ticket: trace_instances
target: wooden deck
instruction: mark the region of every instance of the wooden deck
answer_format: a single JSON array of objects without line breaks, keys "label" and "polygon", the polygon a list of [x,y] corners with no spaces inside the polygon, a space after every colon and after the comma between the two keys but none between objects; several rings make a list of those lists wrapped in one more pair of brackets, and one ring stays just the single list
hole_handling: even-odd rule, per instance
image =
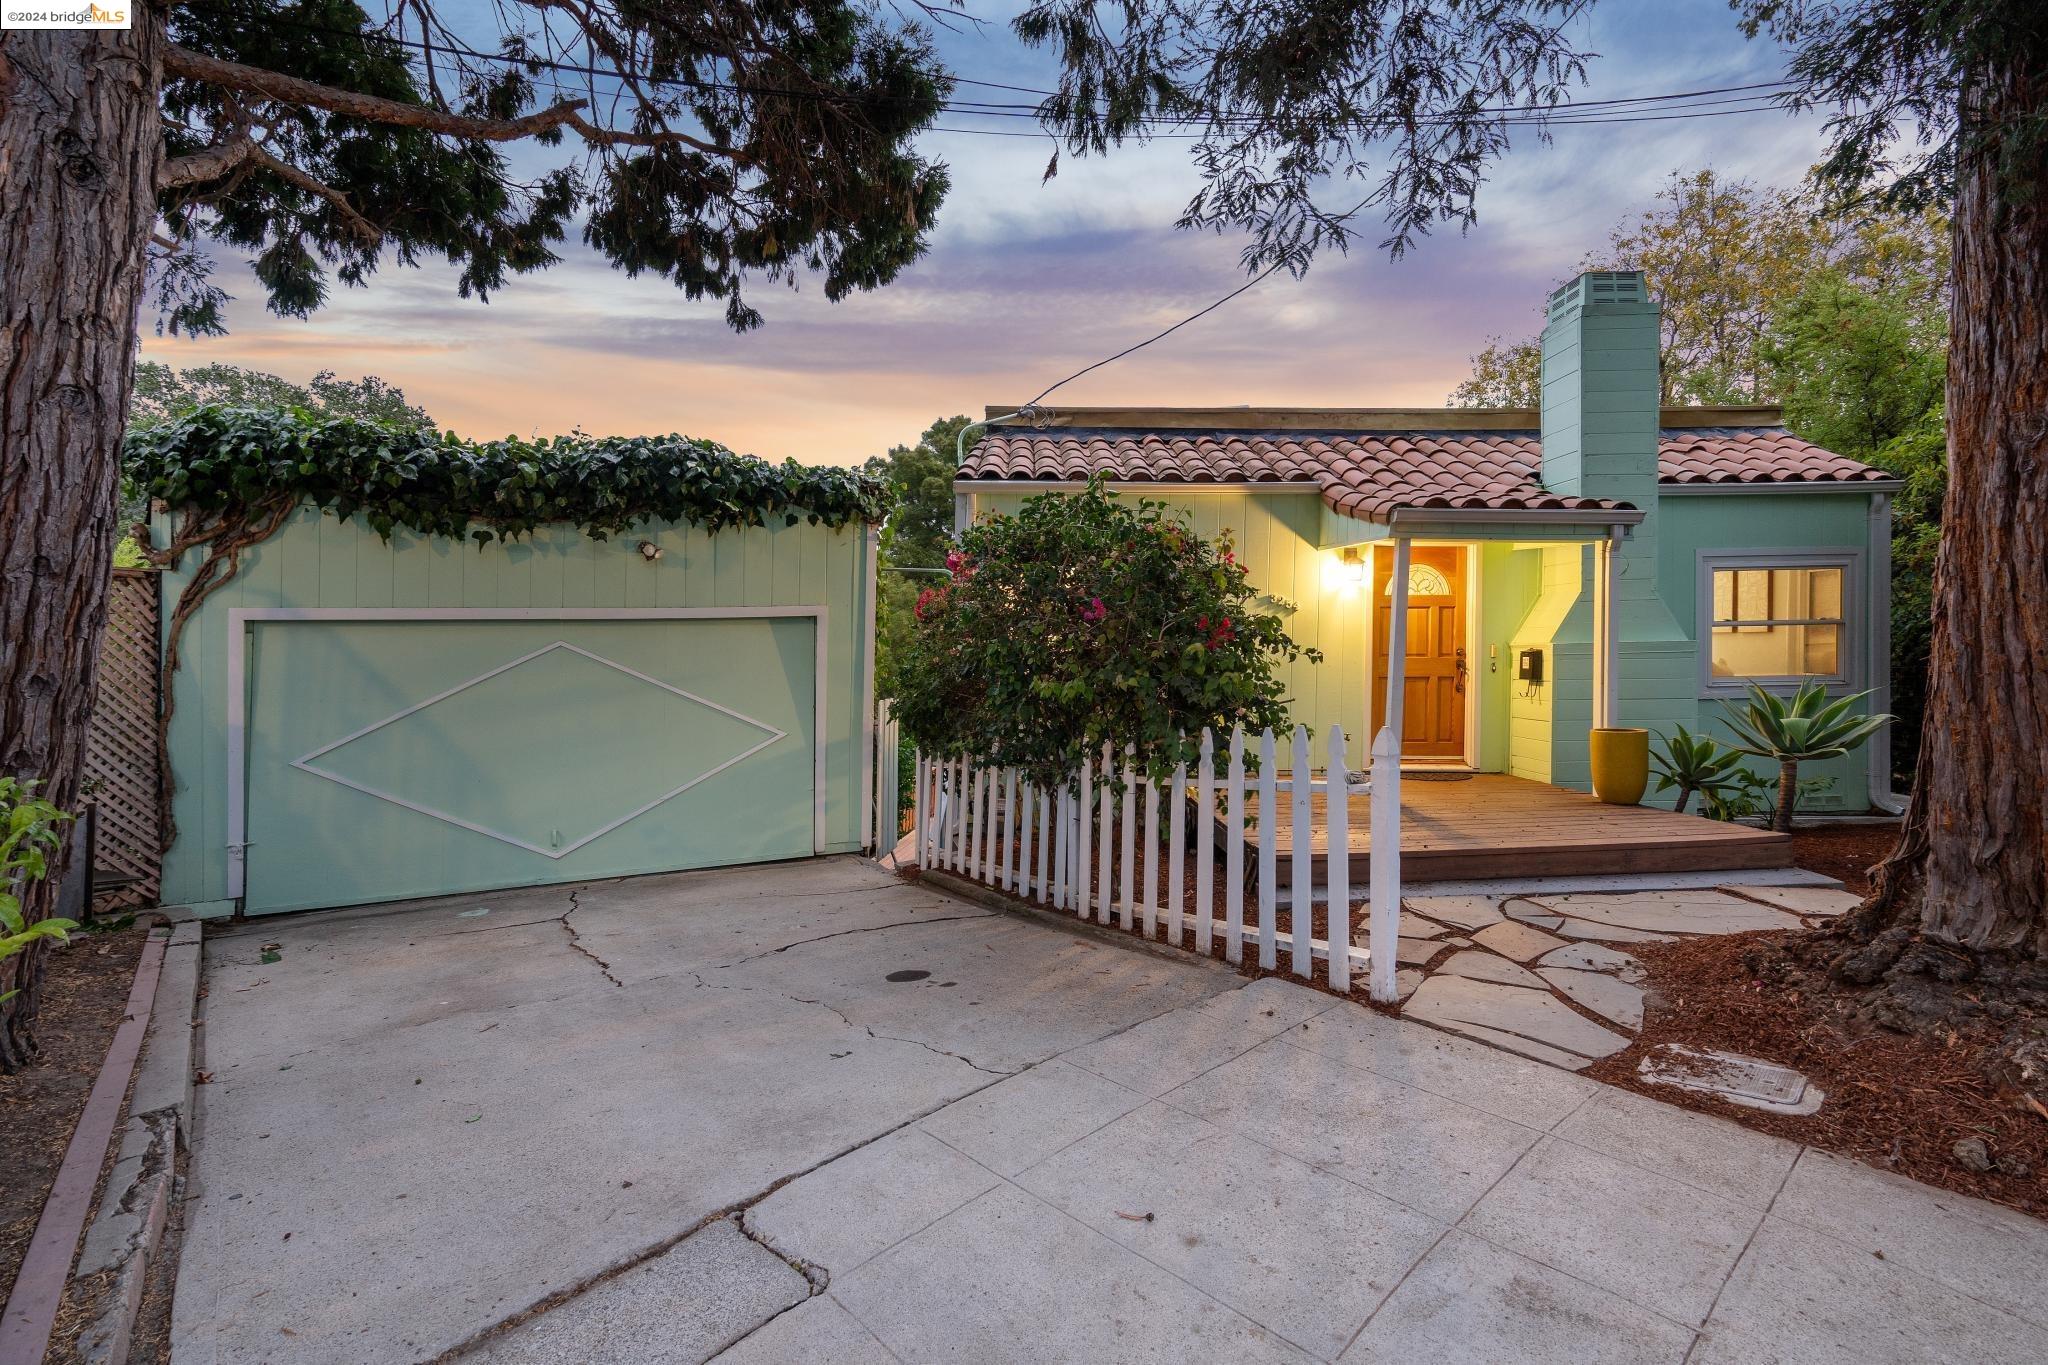
[{"label": "wooden deck", "polygon": [[[1486,878],[1779,868],[1792,865],[1790,836],[1642,806],[1614,807],[1583,793],[1498,774],[1475,774],[1468,781],[1402,781],[1402,879],[1404,884]],[[1349,809],[1350,885],[1362,890],[1370,866],[1369,798],[1354,794]],[[1278,798],[1276,882],[1283,887],[1291,884],[1292,836],[1291,801],[1284,791]],[[1328,852],[1323,792],[1313,794],[1312,855],[1316,883],[1324,881]],[[1256,868],[1256,835],[1248,830],[1246,865]],[[1256,795],[1248,792],[1248,808],[1256,810]]]}]

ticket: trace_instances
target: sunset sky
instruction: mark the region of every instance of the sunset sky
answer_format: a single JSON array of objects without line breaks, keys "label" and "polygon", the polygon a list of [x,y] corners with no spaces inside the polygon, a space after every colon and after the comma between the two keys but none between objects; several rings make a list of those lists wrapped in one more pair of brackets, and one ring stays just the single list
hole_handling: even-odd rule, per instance
[{"label": "sunset sky", "polygon": [[[851,464],[915,436],[935,417],[1023,400],[1061,376],[1137,341],[1242,283],[1237,239],[1176,232],[1171,224],[1198,182],[1183,142],[1163,140],[1091,161],[1062,156],[1060,175],[1041,186],[1049,141],[930,132],[924,145],[955,177],[927,256],[885,289],[829,305],[816,287],[754,289],[767,325],[741,337],[727,331],[718,302],[691,303],[665,281],[617,275],[572,237],[557,268],[515,280],[487,305],[458,297],[446,267],[387,265],[366,289],[336,289],[330,305],[305,322],[269,316],[243,263],[224,258],[215,279],[237,298],[222,339],[145,338],[143,357],[182,366],[227,361],[303,381],[320,369],[385,377],[451,429],[473,436],[683,431],[766,457]],[[1795,184],[1820,148],[1821,119],[1773,113],[1558,129],[1549,147],[1530,136],[1493,169],[1470,234],[1444,234],[1390,263],[1370,227],[1348,257],[1327,256],[1300,282],[1281,274],[1170,339],[1061,390],[1056,401],[1073,403],[1439,405],[1490,334],[1532,334],[1544,294],[1625,215],[1646,206],[1670,171],[1705,166],[1766,183]],[[1576,42],[1601,54],[1579,99],[1609,99],[1743,84],[1782,76],[1783,57],[1770,43],[1744,41],[1724,0],[1603,0],[1574,28]],[[1052,83],[1051,66],[1009,34],[1010,7],[970,0],[969,12],[995,22],[938,40],[956,74],[1037,87]],[[945,114],[942,126],[1016,129],[1017,122]]]}]

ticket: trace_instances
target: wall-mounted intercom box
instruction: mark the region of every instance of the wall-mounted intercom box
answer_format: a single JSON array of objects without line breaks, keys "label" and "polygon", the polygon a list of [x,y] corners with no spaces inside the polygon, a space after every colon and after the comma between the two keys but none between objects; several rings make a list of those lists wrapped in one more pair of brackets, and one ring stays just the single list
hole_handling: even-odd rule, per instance
[{"label": "wall-mounted intercom box", "polygon": [[1520,650],[1517,667],[1517,675],[1518,679],[1533,686],[1543,682],[1544,652],[1540,647]]}]

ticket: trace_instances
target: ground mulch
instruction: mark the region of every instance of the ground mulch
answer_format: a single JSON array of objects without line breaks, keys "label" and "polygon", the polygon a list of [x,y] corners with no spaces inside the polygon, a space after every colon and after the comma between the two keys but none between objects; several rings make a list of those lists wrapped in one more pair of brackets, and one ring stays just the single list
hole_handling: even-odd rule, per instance
[{"label": "ground mulch", "polygon": [[147,929],[132,925],[123,929],[74,933],[70,943],[52,950],[36,1032],[42,1051],[37,1063],[12,1076],[0,1075],[0,1133],[5,1133],[6,1171],[0,1182],[0,1284],[10,1290],[46,1199],[114,1033],[122,1019]]},{"label": "ground mulch", "polygon": [[1792,834],[1795,865],[1841,880],[1847,890],[1864,895],[1870,891],[1869,872],[1889,855],[1899,840],[1899,822],[1836,823],[1797,828]]},{"label": "ground mulch", "polygon": [[[2036,1112],[2022,1095],[1989,1079],[1986,1066],[2000,1032],[1961,1033],[1939,1040],[1890,1032],[1856,1020],[1853,997],[1834,991],[1808,993],[1764,985],[1750,965],[1786,933],[1761,932],[1630,946],[1647,970],[1644,1027],[1634,1045],[1586,1070],[1597,1080],[1858,1160],[1946,1189],[2048,1218],[2048,1115]],[[1819,1113],[1809,1116],[1775,1115],[1642,1080],[1636,1069],[1647,1054],[1666,1042],[1729,1051],[1796,1068],[1827,1094]],[[1955,1161],[1953,1145],[1967,1138],[1980,1138],[2003,1169],[1974,1173]]]}]

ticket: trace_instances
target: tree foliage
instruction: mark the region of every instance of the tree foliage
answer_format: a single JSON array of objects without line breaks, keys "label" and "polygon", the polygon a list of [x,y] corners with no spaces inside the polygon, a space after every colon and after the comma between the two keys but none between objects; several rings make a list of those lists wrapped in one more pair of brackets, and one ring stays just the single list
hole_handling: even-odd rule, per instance
[{"label": "tree foliage", "polygon": [[[1485,165],[1509,148],[1512,128],[1560,102],[1582,78],[1588,54],[1574,47],[1566,30],[1584,0],[1312,0],[1285,6],[1242,0],[1126,0],[1108,7],[1087,0],[1036,0],[1013,23],[1025,42],[1056,50],[1061,72],[1058,92],[1041,106],[1042,119],[1074,155],[1097,154],[1166,122],[1196,130],[1193,158],[1203,182],[1179,218],[1180,227],[1250,234],[1242,259],[1249,270],[1283,265],[1299,275],[1319,249],[1348,245],[1357,213],[1373,209],[1387,224],[1382,246],[1396,255],[1439,224],[1470,225]],[[1356,205],[1319,204],[1317,193],[1346,180],[1365,185]]]},{"label": "tree foliage", "polygon": [[877,690],[884,697],[897,696],[899,669],[914,621],[914,604],[919,594],[943,575],[946,557],[953,547],[954,491],[959,433],[971,423],[964,414],[935,420],[913,445],[894,445],[885,455],[870,457],[861,467],[887,490],[888,512],[881,539],[877,599]]},{"label": "tree foliage", "polygon": [[1879,292],[1833,269],[1815,273],[1776,310],[1759,351],[1759,361],[1784,409],[1787,425],[1805,439],[1850,457],[1871,461],[1892,441],[1941,404],[1946,368],[1946,317],[1931,301],[1894,291]]},{"label": "tree foliage", "polygon": [[331,370],[322,370],[306,385],[298,385],[275,375],[228,364],[211,364],[180,369],[158,362],[138,363],[129,414],[130,427],[157,426],[205,407],[292,409],[328,417],[348,417],[395,426],[433,427],[433,419],[421,408],[409,403],[401,389],[375,376],[343,380]]},{"label": "tree foliage", "polygon": [[[520,0],[484,10],[422,0],[373,16],[351,0],[197,0],[162,11],[169,41],[163,63],[162,237],[154,277],[163,328],[204,333],[221,330],[225,292],[212,282],[208,240],[245,251],[271,310],[302,317],[324,302],[332,280],[361,285],[383,261],[442,256],[457,266],[459,292],[486,297],[513,276],[555,265],[564,235],[579,221],[584,241],[618,269],[666,278],[691,298],[723,299],[728,324],[743,331],[762,320],[742,290],[747,281],[820,278],[829,299],[886,283],[919,255],[949,183],[944,168],[915,154],[910,141],[935,118],[950,87],[921,25],[865,0],[720,0],[688,5]],[[526,144],[516,166],[505,145]]]},{"label": "tree foliage", "polygon": [[953,545],[954,483],[957,467],[959,433],[971,423],[965,414],[936,419],[912,445],[895,445],[884,455],[869,458],[861,468],[888,488],[890,507],[883,548],[890,562],[904,566],[941,567]]},{"label": "tree foliage", "polygon": [[1262,613],[1229,544],[1203,541],[1165,504],[1112,496],[1098,480],[1082,492],[1032,497],[1015,516],[994,516],[969,527],[951,558],[952,580],[921,592],[896,702],[904,734],[927,753],[941,758],[965,755],[1018,767],[1042,784],[1063,782],[1106,741],[1137,746],[1141,763],[1157,777],[1192,757],[1201,728],[1285,726],[1288,710],[1277,667],[1297,658],[1321,656],[1292,642],[1278,616]]},{"label": "tree foliage", "polygon": [[1479,353],[1471,357],[1472,373],[1455,388],[1446,403],[1453,407],[1534,409],[1541,407],[1541,343],[1534,339],[1516,342],[1494,335]]},{"label": "tree foliage", "polygon": [[466,441],[449,434],[297,411],[207,407],[159,426],[131,431],[126,451],[131,477],[150,495],[174,507],[239,518],[263,509],[305,503],[345,518],[358,514],[387,538],[396,529],[483,543],[520,537],[547,523],[570,523],[599,540],[649,519],[692,523],[707,530],[805,520],[834,527],[881,516],[882,490],[860,471],[770,463],[684,436],[622,438],[569,436],[538,440]]},{"label": "tree foliage", "polygon": [[1946,476],[1944,401],[1947,321],[1937,301],[1914,289],[1878,289],[1854,282],[1840,272],[1823,270],[1776,312],[1761,355],[1792,431],[1815,443],[1900,476],[1907,486],[1894,498],[1890,629],[1892,703],[1901,721],[1892,731],[1891,763],[1896,774],[1911,774],[1916,766],[1929,660],[1933,578]]},{"label": "tree foliage", "polygon": [[[1774,319],[1814,280],[1826,274],[1850,287],[1894,298],[1912,315],[1939,327],[1943,313],[1948,265],[1948,222],[1933,210],[1894,211],[1867,206],[1846,217],[1830,216],[1816,186],[1780,191],[1708,170],[1672,174],[1656,194],[1656,203],[1617,223],[1604,247],[1586,254],[1580,270],[1642,270],[1650,295],[1662,308],[1660,351],[1664,403],[1766,403],[1780,395],[1779,372],[1769,355]],[[1473,372],[1449,397],[1453,406],[1538,406],[1541,343],[1534,337],[1516,343],[1496,337],[1472,360]]]}]

